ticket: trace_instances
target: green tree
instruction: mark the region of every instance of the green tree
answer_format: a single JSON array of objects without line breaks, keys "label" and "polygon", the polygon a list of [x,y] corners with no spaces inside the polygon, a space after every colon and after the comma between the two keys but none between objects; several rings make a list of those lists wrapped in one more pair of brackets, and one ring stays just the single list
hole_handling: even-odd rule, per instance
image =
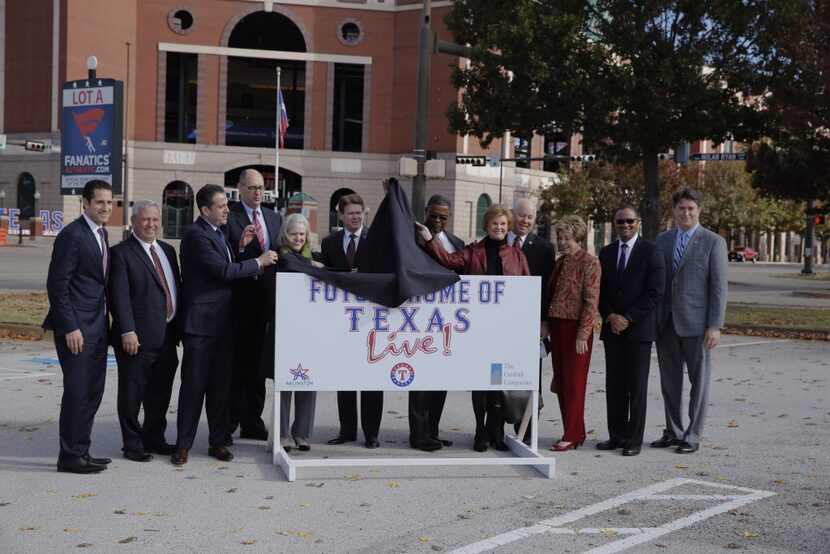
[{"label": "green tree", "polygon": [[454,85],[461,90],[461,102],[448,108],[451,131],[475,135],[485,145],[508,130],[518,135],[533,132],[544,135],[554,124],[566,132],[581,132],[584,148],[623,164],[642,162],[644,193],[640,203],[646,237],[653,238],[660,228],[660,186],[658,156],[680,142],[707,139],[722,141],[732,135],[740,139],[757,127],[757,112],[742,99],[753,93],[756,77],[753,66],[759,57],[757,36],[764,26],[764,0],[698,0],[692,3],[669,0],[457,0],[445,19],[457,42],[471,44],[470,66],[454,70]]}]

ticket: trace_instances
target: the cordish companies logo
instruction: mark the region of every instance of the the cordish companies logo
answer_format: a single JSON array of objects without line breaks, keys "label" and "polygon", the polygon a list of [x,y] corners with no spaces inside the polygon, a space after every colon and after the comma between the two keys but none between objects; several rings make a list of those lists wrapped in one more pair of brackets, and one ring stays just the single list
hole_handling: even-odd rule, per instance
[{"label": "the cordish companies logo", "polygon": [[491,363],[490,368],[490,385],[502,385],[503,364],[501,363]]},{"label": "the cordish companies logo", "polygon": [[402,362],[395,365],[390,372],[391,381],[398,387],[406,387],[414,381],[415,376],[415,372],[414,368],[405,362]]},{"label": "the cordish companies logo", "polygon": [[292,388],[298,388],[307,387],[313,385],[313,381],[310,374],[311,370],[302,366],[299,362],[296,368],[290,368],[289,371],[291,378],[286,381],[285,386]]}]

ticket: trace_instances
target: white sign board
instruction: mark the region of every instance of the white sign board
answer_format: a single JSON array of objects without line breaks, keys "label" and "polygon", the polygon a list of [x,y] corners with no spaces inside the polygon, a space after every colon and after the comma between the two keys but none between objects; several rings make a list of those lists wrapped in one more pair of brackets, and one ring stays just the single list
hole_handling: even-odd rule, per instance
[{"label": "white sign board", "polygon": [[278,273],[276,284],[276,321],[275,388],[282,390],[538,390],[540,277],[462,276],[460,281],[438,292],[411,299],[398,308],[387,308],[359,298],[353,294],[302,274]]}]

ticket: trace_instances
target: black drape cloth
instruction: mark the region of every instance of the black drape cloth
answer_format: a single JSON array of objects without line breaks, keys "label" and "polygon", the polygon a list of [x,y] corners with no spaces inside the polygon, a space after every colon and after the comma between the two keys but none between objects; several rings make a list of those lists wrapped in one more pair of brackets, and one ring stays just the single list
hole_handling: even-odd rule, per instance
[{"label": "black drape cloth", "polygon": [[384,199],[378,209],[366,238],[360,241],[358,272],[339,272],[316,268],[293,257],[280,256],[280,270],[301,272],[371,301],[387,307],[398,307],[411,297],[434,292],[451,285],[460,279],[456,273],[444,268],[419,247],[416,242],[415,219],[407,196],[398,183],[392,182]]}]

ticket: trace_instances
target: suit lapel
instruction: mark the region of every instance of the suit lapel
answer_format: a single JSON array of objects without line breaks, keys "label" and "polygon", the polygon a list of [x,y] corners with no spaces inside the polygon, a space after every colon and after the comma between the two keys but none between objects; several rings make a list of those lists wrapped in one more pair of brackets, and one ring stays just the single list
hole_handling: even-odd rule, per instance
[{"label": "suit lapel", "polygon": [[131,248],[149,271],[158,286],[163,289],[163,285],[160,280],[154,265],[141,244],[136,237],[132,236],[128,239]]},{"label": "suit lapel", "polygon": [[96,238],[94,233],[87,222],[85,218],[82,216],[77,220],[80,226],[82,234],[85,238],[87,245],[95,259],[98,261],[98,267],[101,272],[102,280],[105,276],[103,265],[103,256],[101,248]]},{"label": "suit lapel", "polygon": [[174,281],[174,285],[176,288],[177,294],[180,280],[180,276],[177,263],[175,250],[171,246],[166,243],[158,242],[158,243],[167,258],[173,273]]},{"label": "suit lapel", "polygon": [[222,255],[227,261],[229,254],[229,248],[227,244],[227,238],[222,243],[216,233],[211,226],[204,218],[200,217],[199,222],[203,229],[214,243],[217,248]]},{"label": "suit lapel", "polygon": [[684,251],[677,269],[676,273],[682,269],[689,258],[697,249],[702,239],[703,226],[699,226],[689,241]]}]

